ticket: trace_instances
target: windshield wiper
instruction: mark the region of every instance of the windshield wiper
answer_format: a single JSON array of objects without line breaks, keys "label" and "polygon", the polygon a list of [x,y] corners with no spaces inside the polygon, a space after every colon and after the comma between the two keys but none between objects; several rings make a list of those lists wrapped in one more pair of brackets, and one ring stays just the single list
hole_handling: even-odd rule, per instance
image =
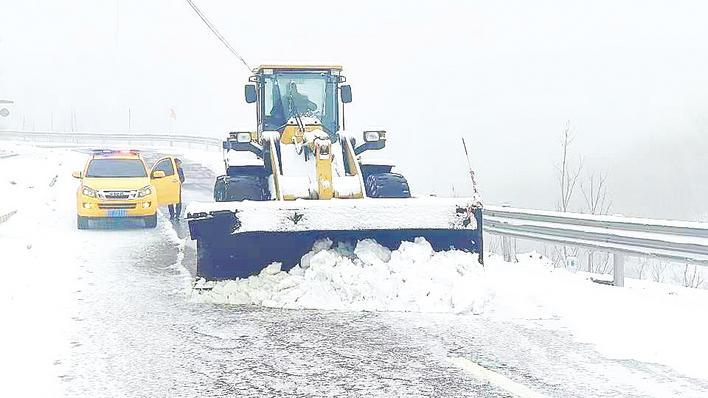
[{"label": "windshield wiper", "polygon": [[288,94],[289,104],[289,105],[294,113],[293,117],[294,116],[299,129],[304,133],[305,132],[305,128],[304,124],[302,120],[302,116],[299,112],[295,104],[295,100],[294,100],[292,92]]},{"label": "windshield wiper", "polygon": [[[295,117],[298,127],[304,134],[305,130],[304,122],[302,120],[302,115],[297,108],[292,92],[288,94],[288,99],[289,105],[292,110],[293,117]],[[323,123],[320,123],[320,127],[321,127],[323,131],[329,135],[332,142],[336,142],[337,138],[336,134],[329,128]]]}]

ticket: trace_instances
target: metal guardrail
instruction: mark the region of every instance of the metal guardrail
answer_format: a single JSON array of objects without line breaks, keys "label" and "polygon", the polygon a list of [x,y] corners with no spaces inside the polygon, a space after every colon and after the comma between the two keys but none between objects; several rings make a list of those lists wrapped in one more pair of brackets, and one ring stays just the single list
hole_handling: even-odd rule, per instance
[{"label": "metal guardrail", "polygon": [[0,214],[0,224],[1,224],[9,220],[11,217],[17,213],[17,210],[13,210],[5,214]]},{"label": "metal guardrail", "polygon": [[614,284],[622,287],[624,283],[624,255],[662,258],[670,261],[690,263],[708,266],[708,223],[688,222],[634,218],[618,216],[605,216],[500,207],[491,206],[484,209],[484,230],[489,233],[501,235],[503,239],[502,246],[507,258],[506,252],[510,246],[504,239],[516,238],[540,241],[563,245],[580,247],[613,253],[614,263]]},{"label": "metal guardrail", "polygon": [[107,133],[73,132],[37,132],[15,131],[0,131],[0,140],[5,140],[31,142],[42,142],[58,144],[89,145],[104,145],[117,144],[130,146],[131,145],[142,145],[155,146],[159,145],[197,147],[202,146],[208,149],[221,148],[223,139],[205,137],[181,135],[147,134]]}]

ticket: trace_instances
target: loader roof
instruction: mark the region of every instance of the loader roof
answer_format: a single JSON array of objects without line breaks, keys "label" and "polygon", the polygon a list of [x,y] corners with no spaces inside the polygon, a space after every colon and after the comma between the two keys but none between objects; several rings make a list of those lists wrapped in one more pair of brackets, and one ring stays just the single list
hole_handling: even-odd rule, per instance
[{"label": "loader roof", "polygon": [[259,66],[254,69],[254,73],[259,73],[266,69],[283,70],[327,70],[342,71],[342,65],[299,65],[277,64],[265,64]]}]

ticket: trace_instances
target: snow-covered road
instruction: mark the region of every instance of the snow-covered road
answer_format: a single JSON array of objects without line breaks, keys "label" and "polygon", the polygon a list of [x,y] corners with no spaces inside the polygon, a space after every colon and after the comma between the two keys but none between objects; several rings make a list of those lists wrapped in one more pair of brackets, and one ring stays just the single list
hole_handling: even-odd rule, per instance
[{"label": "snow-covered road", "polygon": [[[661,363],[684,363],[673,357],[662,361],[661,341],[646,349],[661,355],[634,355],[636,348],[620,356],[610,355],[597,342],[597,333],[580,334],[573,324],[588,328],[593,321],[598,329],[622,326],[612,309],[593,309],[592,305],[568,296],[583,289],[616,298],[686,299],[677,303],[708,303],[705,295],[697,298],[688,293],[625,297],[608,287],[585,283],[579,275],[558,275],[533,269],[519,273],[531,287],[545,278],[571,285],[567,290],[547,291],[547,284],[520,292],[515,304],[514,293],[497,286],[493,305],[481,315],[468,314],[291,310],[253,305],[206,304],[189,298],[194,266],[194,247],[186,237],[185,222],[173,224],[161,217],[156,230],[133,229],[76,231],[73,195],[77,182],[70,177],[70,171],[81,166],[86,156],[73,150],[16,148],[17,156],[0,160],[0,187],[6,194],[0,208],[20,209],[12,219],[0,226],[0,264],[7,281],[0,293],[0,309],[3,315],[0,370],[8,378],[0,386],[1,396],[377,396],[510,396],[503,388],[481,380],[450,359],[465,358],[544,395],[564,397],[611,396],[705,396],[708,392],[708,379],[697,374],[706,357],[686,358],[690,366],[681,367],[640,361],[647,356]],[[214,175],[203,165],[186,161],[186,200],[209,200]],[[704,331],[666,330],[663,338],[673,340],[694,339]],[[502,266],[489,272],[491,283],[511,276]],[[705,353],[701,340],[692,340],[696,356]],[[697,324],[680,324],[700,328],[705,317],[699,311]],[[570,302],[585,316],[570,316]],[[523,289],[523,280],[511,280],[510,285]],[[566,300],[549,310],[551,302]]]}]

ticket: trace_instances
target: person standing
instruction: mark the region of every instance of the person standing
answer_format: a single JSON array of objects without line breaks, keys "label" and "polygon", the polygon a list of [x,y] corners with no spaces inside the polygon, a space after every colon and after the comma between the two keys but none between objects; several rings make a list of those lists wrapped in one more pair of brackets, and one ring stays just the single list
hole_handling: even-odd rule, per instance
[{"label": "person standing", "polygon": [[176,168],[177,173],[179,177],[179,193],[178,197],[179,199],[178,203],[174,204],[169,204],[168,208],[170,215],[170,219],[179,219],[181,214],[182,206],[181,194],[182,190],[182,185],[185,181],[185,177],[184,172],[182,166],[182,161],[176,157],[174,160]]}]

